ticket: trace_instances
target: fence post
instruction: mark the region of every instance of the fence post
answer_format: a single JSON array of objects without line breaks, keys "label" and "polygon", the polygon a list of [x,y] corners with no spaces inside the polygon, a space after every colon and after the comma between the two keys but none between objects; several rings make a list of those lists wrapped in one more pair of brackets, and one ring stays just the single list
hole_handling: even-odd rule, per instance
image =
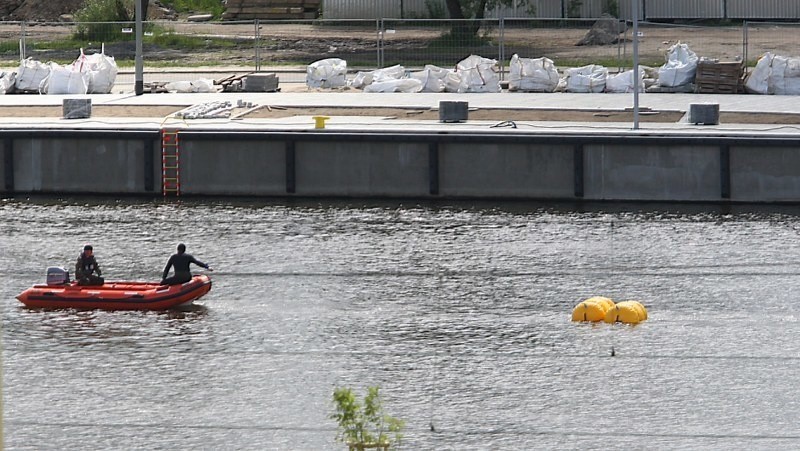
[{"label": "fence post", "polygon": [[501,16],[498,21],[499,33],[499,41],[498,45],[500,68],[500,80],[504,80],[505,71],[504,60],[505,62],[504,33],[505,29],[504,26],[505,24],[504,17]]},{"label": "fence post", "polygon": [[384,19],[379,17],[376,21],[376,40],[377,38],[376,46],[377,50],[376,61],[377,65],[376,68],[383,68],[383,60],[384,56],[383,51],[384,24]]},{"label": "fence post", "polygon": [[743,44],[742,42],[743,59],[745,70],[749,63],[748,59],[749,33],[749,26],[748,21],[744,20],[743,23]]},{"label": "fence post", "polygon": [[260,62],[260,23],[258,17],[254,21],[254,30],[255,60],[255,71],[259,73],[261,69]]},{"label": "fence post", "polygon": [[20,33],[21,37],[20,38],[20,62],[24,61],[26,58],[26,22],[22,21],[20,25],[21,29]]}]

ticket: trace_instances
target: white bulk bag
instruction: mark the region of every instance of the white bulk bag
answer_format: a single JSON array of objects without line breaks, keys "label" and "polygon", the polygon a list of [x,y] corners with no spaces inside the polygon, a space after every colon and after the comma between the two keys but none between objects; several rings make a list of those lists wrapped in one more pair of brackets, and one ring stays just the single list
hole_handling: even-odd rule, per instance
[{"label": "white bulk bag", "polygon": [[313,62],[307,66],[307,72],[306,83],[308,87],[315,88],[333,88],[344,87],[346,84],[347,62],[338,58],[329,58]]},{"label": "white bulk bag", "polygon": [[460,84],[458,92],[467,92],[471,93],[488,92],[501,92],[499,76],[498,74],[499,70],[496,60],[484,58],[477,55],[472,55],[459,62],[456,67],[456,71],[460,77]]},{"label": "white bulk bag", "polygon": [[42,81],[48,77],[50,70],[49,66],[38,61],[28,58],[20,62],[15,82],[15,86],[17,90],[28,91],[38,91]]},{"label": "white bulk bag", "polygon": [[460,76],[454,70],[441,68],[434,65],[426,65],[423,70],[409,74],[409,77],[419,80],[422,84],[422,92],[458,92],[460,85]]},{"label": "white bulk bag", "polygon": [[685,44],[678,43],[670,47],[667,54],[667,61],[659,70],[659,86],[672,87],[682,86],[694,81],[696,73],[698,61],[697,55]]},{"label": "white bulk bag", "polygon": [[600,93],[605,90],[608,71],[604,66],[593,64],[577,68],[573,68],[565,70],[566,76],[566,91],[576,93]]},{"label": "white bulk bag", "polygon": [[800,58],[785,57],[776,55],[772,58],[771,69],[769,79],[769,93],[777,95],[800,95]]},{"label": "white bulk bag", "polygon": [[769,52],[767,52],[759,59],[754,69],[747,77],[745,84],[745,88],[747,92],[757,94],[769,94],[769,81],[771,73],[771,67],[774,56]]},{"label": "white bulk bag", "polygon": [[89,84],[88,93],[106,94],[111,92],[118,72],[118,68],[113,57],[105,55],[104,53],[98,53],[87,55],[83,55],[83,51],[81,48],[81,58],[73,64],[83,64],[83,69],[89,72]]},{"label": "white bulk bag", "polygon": [[[609,93],[630,93],[634,92],[634,87],[635,83],[634,78],[634,72],[632,69],[615,75],[608,75],[606,82],[606,87],[605,91]],[[640,75],[639,82],[639,92],[644,92],[644,69],[640,67],[639,70]]]},{"label": "white bulk bag", "polygon": [[168,92],[185,93],[210,93],[217,92],[216,88],[214,87],[213,80],[201,78],[194,81],[179,81],[166,83],[164,87]]},{"label": "white bulk bag", "polygon": [[359,71],[351,82],[350,86],[361,89],[365,88],[374,82],[378,82],[395,80],[399,80],[405,76],[405,68],[399,65],[395,65],[387,68],[379,69],[367,72]]},{"label": "white bulk bag", "polygon": [[534,59],[528,58],[520,58],[516,53],[511,57],[509,73],[509,91],[516,91],[543,92],[554,92],[559,82],[559,74],[552,60],[543,57]]},{"label": "white bulk bag", "polygon": [[40,93],[53,95],[76,94],[84,94],[88,93],[89,76],[88,72],[80,71],[74,66],[62,66],[54,62],[49,62],[50,69],[48,77],[42,81],[39,89]]},{"label": "white bulk bag", "polygon": [[364,88],[364,92],[398,92],[413,93],[420,92],[422,88],[422,83],[420,80],[412,78],[406,78],[404,79],[387,79],[383,81],[376,81]]},{"label": "white bulk bag", "polygon": [[0,96],[8,93],[13,92],[15,84],[16,74],[13,72],[8,72],[0,71]]}]

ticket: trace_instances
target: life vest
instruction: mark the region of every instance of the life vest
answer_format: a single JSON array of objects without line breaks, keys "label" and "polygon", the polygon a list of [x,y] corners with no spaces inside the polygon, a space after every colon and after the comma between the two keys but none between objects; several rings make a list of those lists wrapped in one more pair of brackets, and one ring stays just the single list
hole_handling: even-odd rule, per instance
[{"label": "life vest", "polygon": [[89,275],[94,273],[97,267],[97,264],[94,256],[88,257],[82,252],[79,258],[81,273],[85,275]]}]

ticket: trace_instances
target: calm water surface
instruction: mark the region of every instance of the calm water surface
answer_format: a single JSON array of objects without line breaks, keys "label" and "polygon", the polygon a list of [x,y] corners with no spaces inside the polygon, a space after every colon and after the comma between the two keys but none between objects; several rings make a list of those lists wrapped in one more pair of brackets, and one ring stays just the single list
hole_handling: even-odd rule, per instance
[{"label": "calm water surface", "polygon": [[[388,413],[407,421],[403,449],[800,449],[800,359],[798,297],[800,289],[800,217],[796,208],[726,209],[715,207],[625,206],[319,203],[264,203],[221,200],[168,202],[140,200],[19,198],[0,200],[0,246],[4,441],[7,450],[122,449],[338,450],[330,400],[334,387],[380,385]],[[188,251],[215,268],[213,290],[190,312],[29,311],[13,297],[31,284],[43,282],[46,266],[70,266],[86,242],[92,243],[106,279],[156,280],[177,242],[186,242]],[[642,300],[651,318],[639,326],[570,323],[570,313],[576,302],[593,295]]]}]

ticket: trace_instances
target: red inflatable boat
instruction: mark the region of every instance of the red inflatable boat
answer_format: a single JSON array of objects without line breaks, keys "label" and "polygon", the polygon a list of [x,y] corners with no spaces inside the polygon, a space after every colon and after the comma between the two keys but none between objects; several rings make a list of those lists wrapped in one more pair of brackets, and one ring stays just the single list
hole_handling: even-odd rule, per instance
[{"label": "red inflatable boat", "polygon": [[30,308],[62,309],[66,308],[114,310],[166,310],[178,306],[190,304],[210,291],[212,283],[208,275],[194,275],[192,280],[180,285],[163,285],[151,282],[107,282],[103,285],[91,286],[79,286],[75,283],[36,285],[22,292],[17,299]]}]

